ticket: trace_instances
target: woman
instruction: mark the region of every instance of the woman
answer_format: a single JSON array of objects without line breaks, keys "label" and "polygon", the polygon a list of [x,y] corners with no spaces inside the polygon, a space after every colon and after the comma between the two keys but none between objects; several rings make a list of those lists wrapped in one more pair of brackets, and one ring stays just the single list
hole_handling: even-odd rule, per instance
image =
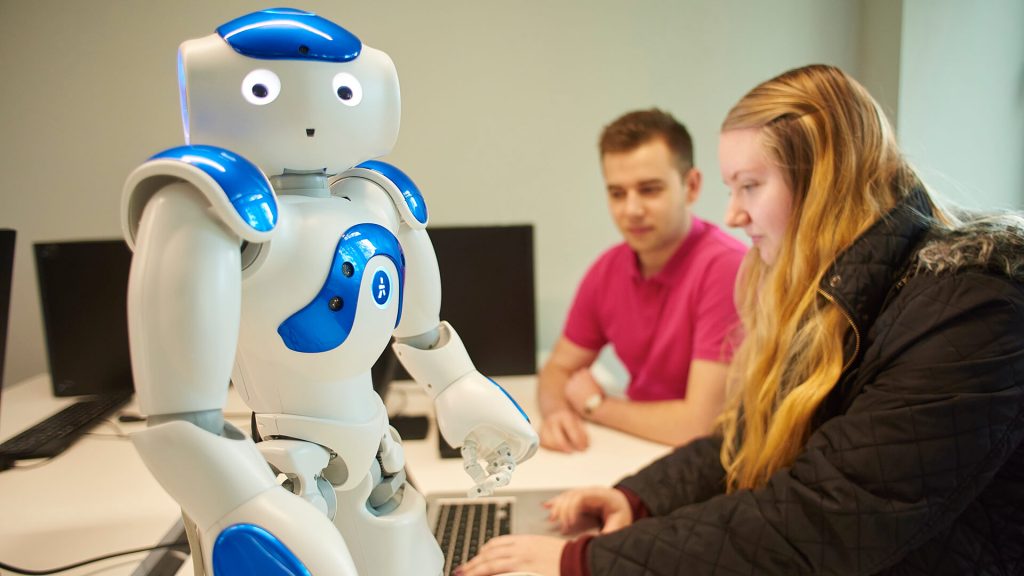
[{"label": "woman", "polygon": [[571,531],[596,518],[603,531],[565,543],[551,538],[520,536],[495,539],[460,570],[466,576],[525,570],[547,575],[605,574],[1017,574],[1024,570],[1024,227],[1019,215],[959,218],[936,204],[898,150],[889,125],[868,92],[837,68],[818,65],[789,71],[754,88],[730,112],[722,127],[720,150],[723,177],[731,192],[727,223],[744,228],[753,242],[737,291],[746,337],[734,360],[733,375],[739,389],[717,435],[688,444],[613,487],[569,491],[551,502],[552,518]]}]

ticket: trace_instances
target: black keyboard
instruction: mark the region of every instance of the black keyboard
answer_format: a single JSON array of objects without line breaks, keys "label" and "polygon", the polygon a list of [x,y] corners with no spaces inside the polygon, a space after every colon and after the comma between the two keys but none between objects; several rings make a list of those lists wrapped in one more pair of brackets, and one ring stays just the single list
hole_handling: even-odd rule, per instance
[{"label": "black keyboard", "polygon": [[494,497],[482,499],[456,499],[439,501],[438,517],[434,532],[445,559],[443,574],[449,576],[455,569],[476,555],[479,549],[485,542],[494,537],[511,533],[514,498]]},{"label": "black keyboard", "polygon": [[131,396],[130,392],[101,395],[80,400],[68,406],[24,431],[0,444],[0,469],[8,467],[17,460],[53,457],[61,453],[99,421],[112,413],[127,402]]}]

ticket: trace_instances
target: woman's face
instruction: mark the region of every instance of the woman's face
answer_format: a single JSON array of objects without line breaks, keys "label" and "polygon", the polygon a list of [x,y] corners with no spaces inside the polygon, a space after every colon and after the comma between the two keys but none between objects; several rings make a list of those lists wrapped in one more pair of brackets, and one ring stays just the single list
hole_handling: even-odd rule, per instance
[{"label": "woman's face", "polygon": [[793,194],[781,169],[769,160],[761,143],[761,129],[730,129],[720,134],[719,157],[723,181],[730,190],[730,200],[726,214],[726,224],[733,227],[743,228],[765,264],[770,265],[777,259],[792,213]]}]

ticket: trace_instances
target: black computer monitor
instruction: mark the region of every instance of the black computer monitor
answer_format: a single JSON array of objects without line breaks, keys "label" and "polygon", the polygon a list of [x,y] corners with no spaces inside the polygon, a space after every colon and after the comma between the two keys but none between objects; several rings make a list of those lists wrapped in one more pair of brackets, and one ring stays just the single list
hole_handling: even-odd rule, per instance
[{"label": "black computer monitor", "polygon": [[0,229],[0,385],[2,387],[5,362],[7,332],[8,328],[13,267],[16,231],[8,229]]},{"label": "black computer monitor", "polygon": [[50,375],[55,396],[115,393],[133,390],[127,326],[127,286],[132,253],[122,239],[104,239],[97,240],[36,243],[34,247],[37,273]]},{"label": "black computer monitor", "polygon": [[[531,375],[536,373],[536,323],[534,274],[533,229],[532,225],[506,225],[502,226],[476,226],[430,227],[428,231],[436,254],[440,272],[442,295],[440,318],[449,322],[458,333],[477,369],[486,376]],[[400,364],[395,368],[395,379],[409,379],[408,374]]]}]

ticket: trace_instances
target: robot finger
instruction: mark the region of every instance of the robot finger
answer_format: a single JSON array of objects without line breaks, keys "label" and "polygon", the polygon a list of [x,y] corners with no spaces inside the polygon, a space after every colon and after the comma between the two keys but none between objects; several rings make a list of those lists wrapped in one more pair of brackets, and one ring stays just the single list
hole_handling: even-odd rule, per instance
[{"label": "robot finger", "polygon": [[508,485],[511,479],[511,474],[508,472],[503,472],[486,477],[483,481],[478,483],[468,491],[467,496],[474,498],[493,495],[495,489]]},{"label": "robot finger", "polygon": [[488,475],[492,475],[503,472],[510,474],[515,471],[515,464],[516,463],[501,459],[495,459],[488,464],[487,471]]},{"label": "robot finger", "polygon": [[511,450],[506,443],[501,443],[490,456],[490,462],[488,468],[488,474],[494,474],[503,471],[510,473],[514,471],[516,466],[516,462]]},{"label": "robot finger", "polygon": [[501,487],[505,486],[509,484],[511,480],[511,473],[506,471],[498,473],[490,477],[490,480],[493,480],[495,487]]},{"label": "robot finger", "polygon": [[461,449],[461,453],[463,461],[463,467],[467,474],[473,479],[474,483],[479,485],[487,479],[488,475],[478,461],[477,456],[477,447],[474,441],[469,440],[465,442]]},{"label": "robot finger", "polygon": [[467,493],[468,498],[478,498],[492,495],[495,487],[493,482],[488,480],[480,484],[474,485]]}]

